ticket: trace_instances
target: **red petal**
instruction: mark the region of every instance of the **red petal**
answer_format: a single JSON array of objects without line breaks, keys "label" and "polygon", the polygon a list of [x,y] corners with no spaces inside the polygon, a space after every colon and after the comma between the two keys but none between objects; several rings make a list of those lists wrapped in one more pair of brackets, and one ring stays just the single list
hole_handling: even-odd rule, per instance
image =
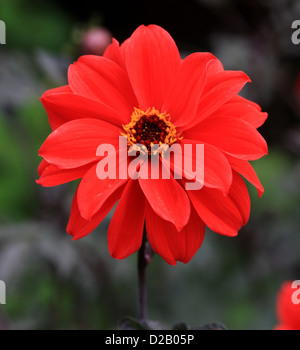
[{"label": "red petal", "polygon": [[98,178],[97,173],[97,163],[84,175],[79,185],[77,198],[78,202],[79,209],[82,217],[88,220],[95,214],[111,194],[115,191],[122,185],[127,182],[127,179],[113,179],[107,178],[102,180]]},{"label": "red petal", "polygon": [[259,128],[266,120],[268,116],[268,113],[264,112],[257,112],[253,113],[250,113],[242,115],[240,118],[241,119],[253,126],[255,128]]},{"label": "red petal", "polygon": [[233,170],[234,170],[244,177],[257,188],[259,198],[260,197],[261,197],[264,191],[264,189],[252,166],[251,165],[248,161],[230,156],[231,155],[226,156]]},{"label": "red petal", "polygon": [[40,149],[39,155],[43,157],[48,162],[62,168],[75,168],[92,162],[100,158],[95,154],[99,145],[107,143],[118,147],[118,138],[120,134],[120,129],[115,126],[104,121],[86,118],[88,119],[79,119],[68,122],[62,125],[50,134],[43,144]]},{"label": "red petal", "polygon": [[209,75],[217,73],[224,71],[223,65],[219,59],[215,59],[215,60],[210,61],[207,67],[207,75]]},{"label": "red petal", "polygon": [[292,324],[292,326],[288,324],[280,323],[278,325],[274,327],[274,330],[300,330],[300,328],[296,327],[296,329]]},{"label": "red petal", "polygon": [[239,175],[233,172],[233,181],[228,196],[224,196],[220,191],[213,189],[209,189],[204,187],[198,191],[188,191],[188,194],[197,212],[201,218],[212,231],[229,236],[236,236],[239,230],[248,220],[250,211],[250,201],[248,192],[245,184]]},{"label": "red petal", "polygon": [[175,265],[177,260],[184,263],[188,263],[200,247],[203,241],[205,232],[205,225],[196,212],[192,207],[190,218],[187,224],[180,232],[176,230],[174,225],[164,220],[153,211],[149,204],[146,207],[146,226],[147,236],[152,249],[171,265]]},{"label": "red petal", "polygon": [[43,172],[47,167],[49,164],[48,162],[43,159],[40,163],[37,170],[39,176],[41,176]]},{"label": "red petal", "polygon": [[119,43],[114,37],[112,40],[112,42],[107,48],[104,54],[103,53],[103,57],[107,58],[113,61],[123,68],[125,69],[125,65],[123,59],[121,55]]},{"label": "red petal", "polygon": [[248,222],[250,214],[250,206],[251,208],[249,193],[247,187],[245,183],[239,174],[234,171],[233,172],[233,183],[230,190],[229,195],[231,199],[239,210],[242,216],[243,220],[243,225],[244,225]]},{"label": "red petal", "polygon": [[268,115],[267,113],[261,111],[259,106],[251,101],[245,99],[239,96],[237,96],[230,100],[218,109],[212,116],[221,116],[236,117],[243,120],[251,125],[255,128],[260,127],[265,121]]},{"label": "red petal", "polygon": [[180,55],[176,45],[169,33],[160,27],[155,25],[151,25],[147,27],[143,26],[138,27],[132,35],[126,42],[126,46],[123,45],[124,56],[126,61],[126,65],[129,77],[141,109],[146,109],[149,107],[154,107],[161,111],[164,98],[168,89],[173,83],[174,77],[177,73],[180,63]]},{"label": "red petal", "polygon": [[[228,193],[230,187],[232,182],[232,171],[228,161],[224,154],[216,148],[208,144],[204,144],[204,186],[212,188],[216,188],[220,190],[225,193]],[[196,162],[200,160],[195,148],[197,143],[196,141],[184,138],[181,142],[181,144],[192,144],[192,152],[184,154],[184,159],[191,162],[191,164],[196,164]],[[197,169],[203,168],[203,164],[199,164]]]},{"label": "red petal", "polygon": [[299,294],[298,292],[299,288],[299,284],[296,283],[293,288],[293,281],[286,281],[282,283],[282,284],[277,296],[276,307],[277,318],[281,324],[281,327],[285,326],[285,329],[296,330],[300,330],[300,304],[293,304],[293,295],[295,292],[295,296],[299,301]]},{"label": "red petal", "polygon": [[108,59],[100,56],[81,56],[78,61],[73,64],[69,67],[68,76],[69,83],[71,88],[74,93],[102,102],[103,104],[111,107],[129,118],[133,110],[133,107],[137,105],[136,97],[134,95],[126,73],[119,65]]},{"label": "red petal", "polygon": [[89,220],[84,219],[80,214],[78,207],[77,200],[77,190],[73,199],[70,218],[67,227],[67,232],[73,236],[73,240],[79,239],[87,235],[93,231],[101,222],[112,209],[115,204],[120,197],[124,188],[123,186],[119,188],[108,197],[101,207],[93,217]]},{"label": "red petal", "polygon": [[[179,231],[187,224],[190,214],[190,205],[188,197],[185,191],[173,177],[170,173],[170,179],[151,179],[150,175],[147,179],[139,178],[139,182],[143,191],[153,210],[163,219],[172,222]],[[162,167],[166,166],[162,163],[160,163]]]},{"label": "red petal", "polygon": [[[77,179],[82,178],[87,171],[88,171],[92,164],[84,165],[84,166],[72,169],[61,169],[54,165],[50,164],[45,161],[45,163],[42,162],[39,167],[38,171],[41,171],[40,179],[36,180],[37,183],[43,186],[48,187],[60,185]],[[42,168],[43,166],[43,170],[41,170]]]},{"label": "red petal", "polygon": [[145,197],[140,188],[138,181],[134,180],[129,180],[117,206],[109,226],[107,240],[108,238],[108,246],[111,256],[117,259],[123,259],[135,252],[140,248],[142,242],[143,230],[145,218]]},{"label": "red petal", "polygon": [[206,68],[209,62],[216,59],[211,53],[196,53],[188,56],[183,60],[181,62],[179,70],[173,85],[169,90],[168,94],[167,94],[163,104],[162,110],[170,114],[171,118],[175,122],[177,127],[183,126],[189,124],[195,117],[200,97],[205,85],[206,79]]},{"label": "red petal", "polygon": [[227,102],[228,104],[233,103],[242,103],[248,106],[253,110],[259,111],[260,113],[261,109],[260,105],[243,97],[239,95],[237,95],[233,97]]},{"label": "red petal", "polygon": [[198,106],[197,118],[195,118],[193,122],[187,127],[192,127],[209,116],[213,113],[219,108],[227,101],[239,92],[246,83],[250,81],[249,77],[245,73],[238,71],[225,71],[213,74],[212,74],[207,77],[207,82]]},{"label": "red petal", "polygon": [[119,126],[128,122],[128,116],[120,113],[114,109],[100,102],[69,92],[65,92],[63,93],[51,93],[53,94],[46,93],[41,97],[41,101],[45,108],[46,109],[51,127],[54,130],[61,125],[71,120],[86,118],[93,118],[103,120],[116,125]]},{"label": "red petal", "polygon": [[208,143],[218,148],[231,155],[242,159],[251,160],[257,159],[267,154],[268,150],[266,142],[256,129],[242,120],[233,117],[217,116],[208,118],[197,128],[190,129],[185,132],[187,138],[196,140],[200,143]]}]

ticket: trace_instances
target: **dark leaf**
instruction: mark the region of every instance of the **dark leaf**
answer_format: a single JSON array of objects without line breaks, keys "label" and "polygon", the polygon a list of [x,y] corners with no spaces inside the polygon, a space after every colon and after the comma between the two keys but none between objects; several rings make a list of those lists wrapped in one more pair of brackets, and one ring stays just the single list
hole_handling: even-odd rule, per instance
[{"label": "dark leaf", "polygon": [[208,323],[201,326],[190,328],[193,330],[227,330],[226,326],[219,322],[211,322],[213,323]]}]

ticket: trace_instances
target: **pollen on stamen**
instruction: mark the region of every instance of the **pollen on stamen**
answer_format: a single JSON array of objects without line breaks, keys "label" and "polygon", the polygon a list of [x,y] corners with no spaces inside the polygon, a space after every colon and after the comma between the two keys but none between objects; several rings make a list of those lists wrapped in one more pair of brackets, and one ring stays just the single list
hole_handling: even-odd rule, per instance
[{"label": "pollen on stamen", "polygon": [[127,124],[123,126],[125,133],[121,132],[122,135],[127,137],[127,143],[128,147],[134,144],[138,143],[144,145],[146,150],[147,148],[149,155],[151,151],[151,146],[155,144],[161,145],[165,144],[169,146],[181,139],[178,134],[175,126],[171,123],[169,114],[165,113],[161,113],[153,107],[154,108],[149,108],[145,111],[134,107],[134,111],[131,117],[131,121]]}]

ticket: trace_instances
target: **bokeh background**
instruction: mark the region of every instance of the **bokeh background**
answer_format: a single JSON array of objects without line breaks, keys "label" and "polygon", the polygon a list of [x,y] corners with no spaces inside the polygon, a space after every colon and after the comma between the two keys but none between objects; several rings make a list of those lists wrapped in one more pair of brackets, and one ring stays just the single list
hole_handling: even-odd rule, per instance
[{"label": "bokeh background", "polygon": [[106,233],[111,213],[91,235],[74,242],[65,230],[76,183],[50,188],[43,188],[37,185],[38,149],[50,131],[46,114],[39,100],[44,90],[66,84],[67,66],[83,54],[91,53],[101,54],[113,36],[121,42],[129,36],[138,25],[155,23],[164,27],[175,39],[183,56],[195,51],[210,51],[223,62],[225,69],[242,70],[250,76],[253,82],[243,89],[242,95],[260,104],[270,117],[260,131],[269,144],[269,155],[253,164],[265,188],[265,194],[258,200],[256,191],[249,186],[252,204],[250,221],[235,238],[223,237],[207,230],[203,245],[190,263],[171,267],[156,255],[147,270],[148,312],[150,320],[158,320],[168,328],[182,321],[194,326],[220,320],[228,329],[272,329],[277,323],[275,310],[276,296],[282,282],[288,279],[300,279],[300,46],[292,43],[292,22],[300,17],[300,1],[278,0],[212,0],[144,1],[86,0],[79,6],[69,1],[0,0],[0,19],[6,23],[6,45],[0,45],[0,279],[6,283],[6,305],[0,305],[0,329],[116,329],[121,318],[126,315],[136,316],[136,254],[120,262],[111,258],[107,250]]}]

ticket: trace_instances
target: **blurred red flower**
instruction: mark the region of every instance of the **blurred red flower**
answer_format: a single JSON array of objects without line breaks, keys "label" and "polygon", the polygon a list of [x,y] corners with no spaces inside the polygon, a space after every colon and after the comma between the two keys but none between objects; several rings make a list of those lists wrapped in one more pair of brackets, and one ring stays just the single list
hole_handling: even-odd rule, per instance
[{"label": "blurred red flower", "polygon": [[[68,68],[68,85],[45,92],[41,100],[48,114],[49,121],[53,131],[42,145],[39,154],[44,158],[38,169],[40,178],[37,182],[44,186],[53,186],[77,179],[82,178],[74,197],[67,232],[76,240],[92,232],[119,200],[108,230],[108,249],[114,258],[122,259],[138,250],[141,246],[144,223],[146,223],[147,238],[154,251],[170,264],[180,261],[187,263],[202,244],[206,225],[215,232],[229,236],[235,236],[243,225],[247,223],[250,212],[250,200],[246,185],[240,175],[256,186],[259,196],[263,193],[263,188],[249,161],[257,159],[267,154],[267,144],[256,129],[263,124],[267,116],[257,104],[237,95],[244,85],[251,80],[242,71],[226,71],[219,60],[210,53],[194,53],[181,60],[177,46],[169,34],[158,25],[139,26],[121,46],[115,38],[102,57],[94,56],[83,56]],[[95,154],[99,143],[107,143],[117,147],[120,134],[126,135],[130,146],[138,141],[148,147],[152,143],[204,144],[204,187],[200,190],[184,190],[185,179],[142,179],[134,180],[110,179],[100,180],[96,174],[97,161],[101,158]],[[148,127],[148,132],[141,132],[141,122]]]},{"label": "blurred red flower", "polygon": [[275,328],[275,330],[300,330],[300,291],[299,293],[300,283],[293,285],[293,281],[287,281],[282,284],[277,296],[276,308],[276,312],[278,321],[278,325]]},{"label": "blurred red flower", "polygon": [[98,27],[93,27],[89,29],[82,35],[81,42],[81,49],[83,54],[88,55],[103,55],[107,47],[111,44],[112,40],[112,34],[106,28]]}]

